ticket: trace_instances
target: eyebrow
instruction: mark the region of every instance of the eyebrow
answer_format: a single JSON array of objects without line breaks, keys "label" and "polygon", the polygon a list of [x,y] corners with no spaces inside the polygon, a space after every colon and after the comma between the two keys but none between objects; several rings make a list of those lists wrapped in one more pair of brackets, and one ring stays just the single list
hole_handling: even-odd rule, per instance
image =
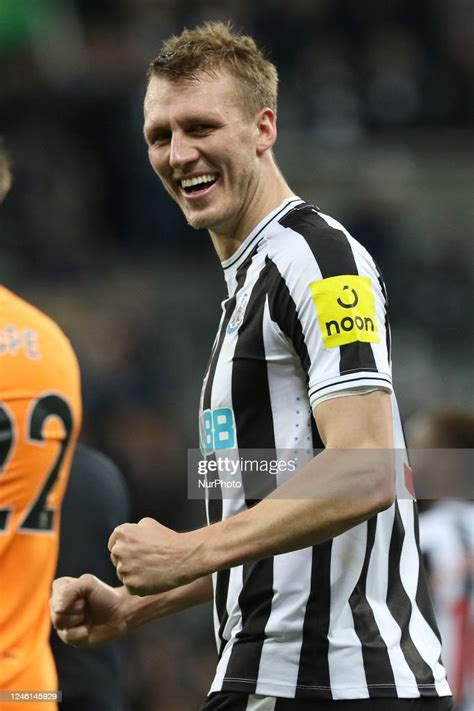
[{"label": "eyebrow", "polygon": [[145,123],[143,127],[143,134],[145,138],[145,139],[151,134],[156,132],[160,132],[169,130],[171,130],[162,125],[155,123],[147,124]]},{"label": "eyebrow", "polygon": [[[209,124],[222,125],[222,120],[220,120],[218,115],[207,113],[198,113],[186,116],[186,118],[180,122],[183,127],[187,128],[196,124]],[[172,130],[171,129],[168,124],[162,124],[153,120],[151,123],[144,123],[143,132],[145,139],[150,135],[157,132],[161,132],[165,133]]]}]

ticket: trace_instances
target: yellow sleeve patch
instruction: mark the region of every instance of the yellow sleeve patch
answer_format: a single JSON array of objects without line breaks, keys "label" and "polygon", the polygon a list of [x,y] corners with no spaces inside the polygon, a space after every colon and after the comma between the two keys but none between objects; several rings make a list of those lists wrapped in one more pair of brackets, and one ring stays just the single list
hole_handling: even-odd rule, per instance
[{"label": "yellow sleeve patch", "polygon": [[325,347],[327,349],[358,341],[379,343],[380,339],[376,319],[374,294],[370,277],[354,275],[341,275],[324,279],[309,284],[316,309]]}]

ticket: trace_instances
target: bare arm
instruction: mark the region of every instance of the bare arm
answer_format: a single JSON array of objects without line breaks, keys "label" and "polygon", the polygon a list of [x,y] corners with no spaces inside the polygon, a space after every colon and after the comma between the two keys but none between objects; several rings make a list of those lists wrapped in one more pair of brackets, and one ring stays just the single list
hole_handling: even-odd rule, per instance
[{"label": "bare arm", "polygon": [[79,647],[96,647],[123,636],[136,627],[150,620],[165,616],[205,602],[212,598],[212,582],[210,577],[200,578],[187,585],[162,593],[142,598],[130,594],[125,587],[113,588],[92,575],[87,574],[77,578],[62,577],[54,581],[50,605],[52,623],[64,643]]},{"label": "bare arm", "polygon": [[394,479],[391,452],[393,446],[391,409],[389,396],[380,390],[366,395],[337,398],[324,402],[316,409],[316,420],[326,449],[268,497],[252,508],[202,531],[203,556],[209,569],[223,568],[320,543],[336,536],[390,506],[394,497]]},{"label": "bare arm", "polygon": [[122,588],[124,597],[128,598],[128,617],[130,629],[138,626],[148,621],[176,613],[211,600],[213,593],[211,576],[207,575],[188,584],[165,592],[143,597],[139,597],[129,594],[126,588]]},{"label": "bare arm", "polygon": [[341,533],[391,505],[394,495],[394,476],[391,464],[392,436],[392,416],[389,396],[380,390],[365,395],[344,397],[322,402],[315,414],[319,430],[327,449],[312,460],[291,479],[254,507],[226,520],[189,533],[179,534],[148,518],[137,524],[124,524],[112,534],[109,545],[119,575],[132,593],[142,595],[185,583],[214,571],[323,542]]}]

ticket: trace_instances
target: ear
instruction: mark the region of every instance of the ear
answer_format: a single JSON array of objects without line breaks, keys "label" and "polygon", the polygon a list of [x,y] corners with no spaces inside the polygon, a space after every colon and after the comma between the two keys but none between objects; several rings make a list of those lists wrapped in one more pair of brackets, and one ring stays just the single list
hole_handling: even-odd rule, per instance
[{"label": "ear", "polygon": [[257,142],[256,147],[257,155],[261,155],[266,151],[272,149],[277,137],[276,114],[271,108],[264,108],[256,115]]}]

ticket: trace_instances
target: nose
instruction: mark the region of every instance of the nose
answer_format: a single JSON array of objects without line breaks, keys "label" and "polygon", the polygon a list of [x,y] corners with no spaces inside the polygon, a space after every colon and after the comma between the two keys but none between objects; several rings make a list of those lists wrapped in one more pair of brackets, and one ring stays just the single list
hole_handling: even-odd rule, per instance
[{"label": "nose", "polygon": [[196,147],[193,143],[192,137],[182,132],[178,133],[173,133],[171,140],[170,153],[170,166],[174,169],[184,172],[189,165],[191,165],[197,161],[199,157],[199,153]]}]

